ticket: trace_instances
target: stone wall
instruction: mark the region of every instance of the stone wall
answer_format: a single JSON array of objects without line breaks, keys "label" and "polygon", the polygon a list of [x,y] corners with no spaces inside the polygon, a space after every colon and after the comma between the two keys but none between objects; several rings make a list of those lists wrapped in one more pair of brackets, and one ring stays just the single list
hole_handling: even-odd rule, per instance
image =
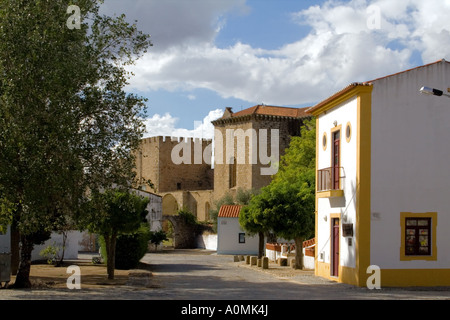
[{"label": "stone wall", "polygon": [[163,217],[164,220],[168,220],[172,223],[173,227],[173,245],[175,249],[188,249],[197,248],[198,242],[198,236],[212,231],[211,227],[203,225],[189,223],[182,216],[176,215],[168,215]]},{"label": "stone wall", "polygon": [[176,191],[172,192],[162,193],[161,194],[163,198],[162,202],[163,210],[163,215],[172,215],[176,214],[178,210],[184,208],[188,209],[191,213],[195,215],[199,221],[209,221],[209,209],[211,208],[213,201],[213,190],[194,190],[190,191],[186,190]]},{"label": "stone wall", "polygon": [[[154,192],[161,193],[180,190],[207,190],[213,188],[213,171],[211,167],[211,157],[210,148],[212,148],[211,140],[191,139],[180,139],[176,138],[159,136],[143,139],[140,148],[137,153],[136,166],[137,177],[142,185],[145,180],[150,179],[154,185]],[[150,191],[148,186],[145,188]]]},{"label": "stone wall", "polygon": [[[258,189],[269,184],[271,180],[271,174],[268,174],[271,170],[264,172],[264,170],[268,170],[271,165],[260,155],[267,156],[276,155],[277,160],[284,154],[285,149],[289,147],[291,136],[298,136],[300,133],[300,128],[303,120],[283,117],[260,116],[249,117],[242,119],[235,119],[221,123],[216,123],[215,128],[214,179],[214,198],[217,200],[224,196],[227,192],[234,194],[238,188],[249,189]],[[239,148],[238,137],[227,136],[227,130],[241,130],[241,139],[245,137],[244,148]],[[277,129],[279,138],[274,146],[278,146],[278,150],[272,150],[271,145],[271,137],[272,129]],[[227,151],[227,142],[229,145],[229,150],[231,150],[231,145],[228,139],[234,139],[233,146],[233,154]],[[267,136],[264,146],[259,143],[264,140],[260,135],[264,130]],[[234,164],[229,162],[231,157],[235,158]],[[251,138],[255,146],[249,142]],[[253,157],[249,157],[251,150]],[[219,143],[220,139],[223,143]],[[267,149],[260,149],[263,147]]]}]

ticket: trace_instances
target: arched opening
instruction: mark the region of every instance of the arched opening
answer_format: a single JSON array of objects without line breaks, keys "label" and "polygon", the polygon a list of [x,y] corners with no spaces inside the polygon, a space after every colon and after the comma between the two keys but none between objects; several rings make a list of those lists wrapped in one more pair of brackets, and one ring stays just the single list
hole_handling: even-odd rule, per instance
[{"label": "arched opening", "polygon": [[[171,216],[176,215],[179,209],[178,202],[172,194],[167,194],[163,196],[162,203],[162,208],[163,216],[166,215]],[[163,246],[168,247],[174,247],[174,232],[175,228],[172,221],[168,219],[164,219],[162,223],[162,230],[166,233],[168,240],[163,242]]]},{"label": "arched opening", "polygon": [[179,207],[178,203],[174,196],[171,194],[165,194],[162,200],[162,214],[165,215],[174,215],[178,213]]}]

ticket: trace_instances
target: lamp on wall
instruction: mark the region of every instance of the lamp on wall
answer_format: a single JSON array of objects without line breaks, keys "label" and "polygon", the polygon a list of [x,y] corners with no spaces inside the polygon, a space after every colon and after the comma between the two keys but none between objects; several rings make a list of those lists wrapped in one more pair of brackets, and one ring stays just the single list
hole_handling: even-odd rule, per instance
[{"label": "lamp on wall", "polygon": [[[445,96],[450,97],[450,95],[445,93],[441,90],[433,88],[426,87],[422,87],[419,91],[424,94],[430,95],[441,96]],[[449,87],[448,92],[450,89]]]}]

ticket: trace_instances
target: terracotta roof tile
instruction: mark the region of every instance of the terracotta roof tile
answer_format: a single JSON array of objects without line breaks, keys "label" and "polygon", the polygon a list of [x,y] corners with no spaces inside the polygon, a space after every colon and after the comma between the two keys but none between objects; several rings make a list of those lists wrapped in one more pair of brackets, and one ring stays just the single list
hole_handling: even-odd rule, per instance
[{"label": "terracotta roof tile", "polygon": [[258,105],[233,113],[229,107],[222,117],[212,122],[221,120],[232,119],[236,119],[242,117],[256,115],[271,116],[284,117],[297,118],[301,118],[310,117],[307,111],[310,107],[302,108],[283,107],[278,106]]},{"label": "terracotta roof tile", "polygon": [[305,112],[306,108],[298,108],[286,107],[274,106],[262,105],[259,105],[234,113],[230,116],[237,117],[251,114],[266,115],[275,116],[292,117],[296,118],[300,117],[309,116]]},{"label": "terracotta roof tile", "polygon": [[238,218],[242,207],[241,205],[222,205],[220,208],[218,215],[218,217],[234,218]]}]

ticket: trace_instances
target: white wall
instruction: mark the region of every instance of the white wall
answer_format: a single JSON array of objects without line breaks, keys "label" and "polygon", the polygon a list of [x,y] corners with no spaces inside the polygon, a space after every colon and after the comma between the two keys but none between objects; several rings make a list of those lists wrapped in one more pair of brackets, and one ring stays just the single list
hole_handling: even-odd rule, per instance
[{"label": "white wall", "polygon": [[315,269],[315,258],[310,256],[306,256],[305,253],[305,248],[303,248],[303,261],[304,269],[313,270]]},{"label": "white wall", "polygon": [[259,238],[258,236],[249,236],[247,233],[245,236],[245,243],[239,243],[239,233],[244,233],[239,224],[238,218],[227,218],[219,217],[218,220],[217,251],[218,254],[241,254],[254,255],[258,254]]},{"label": "white wall", "polygon": [[[417,69],[391,77],[375,81],[372,95],[373,99],[372,107],[371,208],[371,263],[387,269],[394,268],[450,268],[450,230],[450,99],[446,97],[428,96],[419,93],[419,89],[423,86],[438,88],[444,91],[450,86],[450,67],[448,63],[441,63]],[[437,230],[438,261],[400,261],[400,212],[437,212],[438,217]]]},{"label": "white wall", "polygon": [[[64,254],[64,260],[74,260],[78,258],[78,252],[81,248],[80,243],[83,238],[83,232],[77,231],[70,231],[67,238],[66,243]],[[40,255],[41,250],[45,249],[48,245],[54,245],[62,247],[62,234],[52,233],[51,238],[41,245],[35,245],[32,254],[32,261],[38,260],[42,260],[46,258]],[[62,250],[60,250],[60,254],[62,254]]]},{"label": "white wall", "polygon": [[217,234],[202,234],[197,236],[197,248],[216,251],[217,249]]},{"label": "white wall", "polygon": [[[319,116],[319,125],[318,129],[319,137],[319,144],[317,152],[318,158],[318,170],[331,167],[332,137],[331,130],[335,127],[334,122],[336,121],[337,126],[341,125],[340,160],[340,164],[343,169],[341,173],[344,177],[341,181],[342,187],[344,191],[344,197],[332,198],[318,198],[318,237],[316,237],[316,247],[319,261],[327,263],[331,263],[331,241],[330,237],[331,231],[331,221],[330,214],[341,214],[341,219],[340,224],[345,223],[352,223],[355,227],[356,221],[356,205],[355,201],[356,185],[357,135],[357,99],[355,97],[334,108]],[[354,238],[351,246],[348,245],[347,238],[342,237],[342,227],[340,230],[340,252],[339,250],[340,265],[354,268],[356,263],[355,256]],[[346,142],[345,131],[348,122],[350,122],[352,131],[350,141]],[[322,142],[323,133],[326,132],[327,138],[327,148],[323,151]],[[324,255],[324,259],[319,258],[322,251]]]},{"label": "white wall", "polygon": [[150,199],[150,201],[146,208],[148,212],[147,217],[146,217],[149,223],[151,231],[157,231],[162,229],[162,197],[158,195],[148,192],[140,190],[133,189],[134,192],[141,196],[146,197]]}]

